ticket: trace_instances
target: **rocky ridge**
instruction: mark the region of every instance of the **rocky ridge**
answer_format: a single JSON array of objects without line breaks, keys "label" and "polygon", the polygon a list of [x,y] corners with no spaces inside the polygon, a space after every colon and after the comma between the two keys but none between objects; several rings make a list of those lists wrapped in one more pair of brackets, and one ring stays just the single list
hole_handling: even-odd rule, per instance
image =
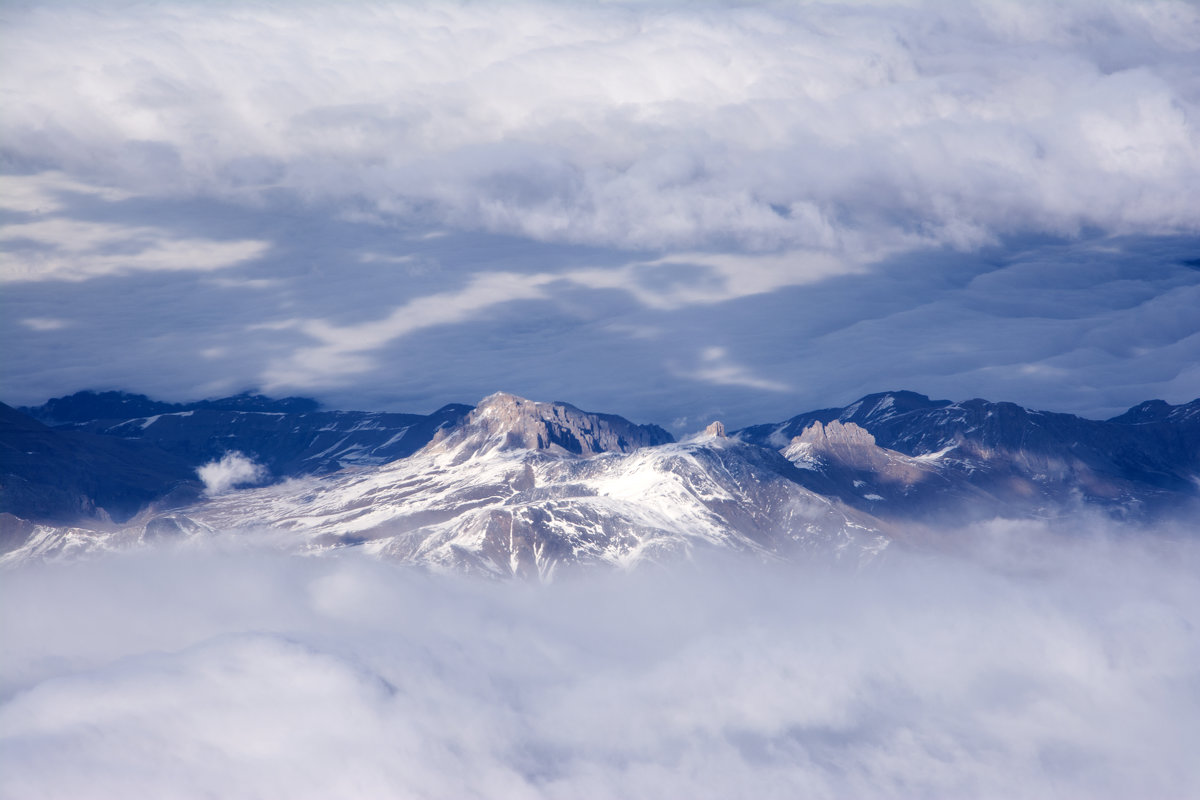
[{"label": "rocky ridge", "polygon": [[[383,464],[368,456],[339,471],[304,470],[332,453],[381,453],[397,442],[398,431],[358,417],[353,431],[332,423],[335,444],[306,459],[288,481],[211,497],[178,491],[161,493],[131,518],[99,515],[72,521],[22,517],[0,505],[5,563],[65,557],[165,540],[188,540],[251,530],[268,531],[284,548],[314,554],[353,546],[373,555],[438,569],[543,579],[580,565],[632,566],[717,549],[768,559],[829,557],[859,562],[884,550],[897,532],[918,524],[954,522],[993,516],[1051,518],[1090,509],[1133,522],[1196,508],[1200,468],[1200,402],[1179,406],[1147,402],[1110,421],[1093,421],[973,400],[957,404],[908,393],[871,395],[843,409],[825,409],[778,423],[728,432],[716,421],[702,434],[677,443],[665,430],[561,403],[541,403],[498,392],[472,407],[455,406],[442,418],[413,415],[421,446]],[[179,439],[213,448],[246,417],[275,431],[279,452],[311,452],[313,415],[366,412],[282,412],[196,408],[128,420],[71,422],[53,430],[10,409],[14,429],[51,437],[87,437],[153,449],[139,434],[168,422],[184,431],[204,413],[233,414],[206,440],[203,426]],[[0,492],[42,481],[54,489],[54,470],[35,471],[10,445]],[[83,438],[45,453],[68,460]],[[94,426],[113,433],[92,434],[79,427]]]},{"label": "rocky ridge", "polygon": [[[745,441],[783,449],[799,463],[811,462],[813,452],[822,454],[823,461],[809,463],[810,472],[836,478],[838,496],[877,513],[894,513],[906,518],[974,518],[998,515],[1054,516],[1088,506],[1125,520],[1171,514],[1195,501],[1200,461],[1200,400],[1178,407],[1152,400],[1108,421],[1088,420],[1070,415],[1029,410],[1011,403],[994,403],[978,399],[954,403],[910,392],[872,394],[846,407],[809,412],[777,424],[753,426],[734,433]],[[880,501],[888,501],[893,512],[883,512]],[[847,491],[846,480],[859,492]]]},{"label": "rocky ridge", "polygon": [[411,455],[425,445],[442,429],[456,425],[473,409],[471,405],[449,404],[428,415],[386,412],[322,411],[316,402],[305,398],[273,399],[251,394],[185,404],[162,403],[142,396],[115,392],[81,392],[22,411],[57,431],[101,436],[148,444],[195,467],[220,458],[227,452],[238,451],[261,465],[276,479],[302,475],[331,473],[346,467],[379,465]]}]

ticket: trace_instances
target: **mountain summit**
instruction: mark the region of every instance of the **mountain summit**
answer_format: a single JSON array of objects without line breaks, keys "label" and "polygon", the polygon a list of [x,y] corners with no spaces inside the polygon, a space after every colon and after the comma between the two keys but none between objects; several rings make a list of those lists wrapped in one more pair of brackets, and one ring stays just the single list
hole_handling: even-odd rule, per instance
[{"label": "mountain summit", "polygon": [[640,448],[674,442],[673,436],[656,425],[638,425],[618,416],[586,412],[563,402],[534,402],[502,391],[486,398],[459,425],[441,430],[423,450],[430,453],[455,451],[463,459],[498,450],[520,449],[546,451],[557,455],[588,456],[611,452],[628,453]]}]

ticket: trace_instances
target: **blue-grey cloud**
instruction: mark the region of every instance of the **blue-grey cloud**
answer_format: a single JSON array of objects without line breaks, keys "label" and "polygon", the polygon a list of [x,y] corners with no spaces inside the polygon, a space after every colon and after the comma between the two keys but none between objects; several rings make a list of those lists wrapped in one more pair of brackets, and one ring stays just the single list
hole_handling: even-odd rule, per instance
[{"label": "blue-grey cloud", "polygon": [[[906,387],[956,399],[981,396],[1104,417],[1152,396],[1180,403],[1200,394],[1200,318],[1196,317],[1200,272],[1183,263],[1200,249],[1198,239],[1131,238],[1016,244],[967,255],[951,251],[914,254],[875,264],[871,271],[724,301],[655,307],[637,297],[644,291],[676,292],[672,282],[596,289],[569,279],[573,272],[628,269],[628,254],[457,234],[414,242],[368,225],[301,219],[269,258],[218,274],[134,274],[84,282],[11,284],[1,296],[0,337],[18,344],[3,355],[7,401],[33,403],[80,387],[131,388],[178,401],[269,385],[273,392],[313,393],[335,406],[431,410],[448,401],[472,402],[498,388],[666,424],[682,418],[680,432],[718,417],[733,425],[779,419],[809,408],[848,402],[872,390]],[[384,250],[370,236],[381,236],[398,262],[361,258]],[[490,275],[501,278],[492,292],[480,294],[477,285]],[[470,309],[456,301],[473,296]]]},{"label": "blue-grey cloud", "polygon": [[334,405],[422,410],[504,389],[654,420],[757,422],[884,388],[906,387],[956,398],[974,394],[1102,416],[1154,395],[1181,402],[1200,394],[1196,301],[1200,171],[1199,16],[1193,5],[1065,2],[1046,6],[998,2],[894,5],[466,4],[207,8],[188,4],[31,6],[5,11],[0,77],[7,100],[0,126],[4,189],[0,209],[4,399],[27,404],[83,387],[136,389],[174,400],[255,388],[313,394]]}]

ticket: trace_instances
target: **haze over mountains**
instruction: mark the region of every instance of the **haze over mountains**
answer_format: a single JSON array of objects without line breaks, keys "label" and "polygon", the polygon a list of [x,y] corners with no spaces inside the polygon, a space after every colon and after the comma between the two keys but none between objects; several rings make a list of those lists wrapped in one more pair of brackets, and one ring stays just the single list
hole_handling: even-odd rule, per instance
[{"label": "haze over mountains", "polygon": [[[956,403],[902,391],[869,395],[854,403],[728,432],[716,421],[706,432],[677,442],[665,429],[555,403],[534,402],[499,392],[475,406],[448,405],[429,415],[320,410],[314,400],[246,395],[187,404],[166,404],[138,395],[82,392],[29,409],[2,408],[4,559],[10,563],[126,547],[154,540],[250,530],[274,530],[285,548],[311,553],[353,546],[387,559],[456,571],[547,578],[561,568],[589,564],[626,565],[677,558],[712,548],[750,553],[770,560],[812,556],[868,560],[895,540],[937,525],[1003,518],[1056,519],[1090,510],[1122,523],[1145,524],[1184,514],[1200,499],[1200,400],[1177,406],[1149,400],[1110,420],[1098,421],[977,399]],[[210,475],[235,469],[222,483]],[[259,485],[228,492],[236,483]]]}]

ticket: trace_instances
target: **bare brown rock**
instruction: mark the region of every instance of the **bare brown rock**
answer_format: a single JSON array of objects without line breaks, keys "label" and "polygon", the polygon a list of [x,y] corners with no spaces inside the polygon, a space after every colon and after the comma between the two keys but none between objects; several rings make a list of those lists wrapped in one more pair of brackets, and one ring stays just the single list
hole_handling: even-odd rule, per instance
[{"label": "bare brown rock", "polygon": [[638,425],[618,416],[585,412],[569,404],[535,402],[506,393],[498,393],[485,398],[461,424],[438,434],[425,450],[429,452],[458,451],[465,458],[499,449],[503,450],[520,449],[549,451],[557,454],[585,456],[611,452],[627,453],[642,447],[672,442],[673,438],[663,429],[653,425]]}]

